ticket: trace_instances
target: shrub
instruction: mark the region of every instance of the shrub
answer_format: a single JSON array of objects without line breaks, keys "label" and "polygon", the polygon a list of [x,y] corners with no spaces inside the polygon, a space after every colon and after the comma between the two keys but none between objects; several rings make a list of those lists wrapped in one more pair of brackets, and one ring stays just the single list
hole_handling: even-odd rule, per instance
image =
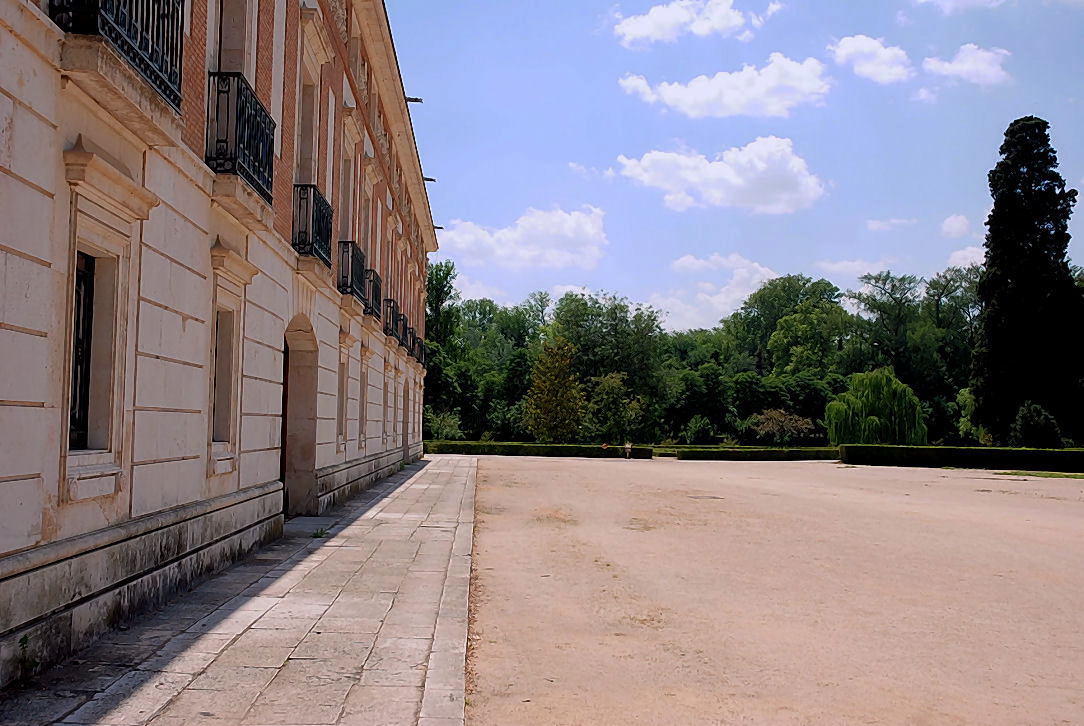
[{"label": "shrub", "polygon": [[847,464],[913,467],[951,467],[1008,470],[1065,472],[1084,472],[1084,450],[1077,449],[1065,450],[987,447],[942,447],[920,446],[858,445],[840,445],[840,459]]},{"label": "shrub", "polygon": [[890,368],[885,367],[868,373],[857,373],[850,377],[849,390],[827,405],[826,414],[830,441],[834,444],[850,443],[865,444],[895,444],[924,445],[927,439],[927,430],[924,423],[921,403],[910,387],[898,380]]},{"label": "shrub", "polygon": [[1050,449],[1058,449],[1063,448],[1062,438],[1059,426],[1053,416],[1042,407],[1029,401],[1020,407],[1011,428],[1009,443],[1015,447],[1024,447]]},{"label": "shrub", "polygon": [[424,431],[427,436],[435,439],[450,440],[460,440],[465,437],[460,429],[460,419],[458,413],[452,411],[436,412],[429,406],[425,406],[423,410],[423,421]]},{"label": "shrub", "polygon": [[714,427],[708,419],[701,415],[694,415],[682,431],[682,438],[688,444],[703,444],[710,443],[715,435]]},{"label": "shrub", "polygon": [[704,448],[698,449],[680,448],[675,450],[677,458],[681,460],[722,460],[745,461],[778,461],[801,460],[835,460],[839,458],[839,449],[835,447],[781,448],[765,448],[747,447],[745,448]]},{"label": "shrub", "polygon": [[805,438],[813,433],[814,427],[812,421],[779,409],[769,409],[753,416],[750,421],[750,427],[757,435],[760,440],[776,446],[786,446],[797,440]]},{"label": "shrub", "polygon": [[[574,444],[553,444],[510,442],[454,441],[424,441],[424,452],[431,454],[501,455],[512,456],[541,456],[564,457],[614,458],[624,458],[624,447]],[[652,448],[644,446],[633,446],[631,454],[634,459],[652,459]]]}]

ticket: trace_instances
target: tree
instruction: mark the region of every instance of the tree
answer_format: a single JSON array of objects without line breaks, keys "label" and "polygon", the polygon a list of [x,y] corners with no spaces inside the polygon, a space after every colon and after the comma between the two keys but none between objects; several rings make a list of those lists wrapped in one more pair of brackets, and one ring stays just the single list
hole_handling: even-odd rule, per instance
[{"label": "tree", "polygon": [[910,388],[898,380],[887,366],[868,373],[857,373],[851,376],[849,390],[827,405],[826,415],[831,443],[925,445],[927,441],[927,430],[924,422],[921,402]]},{"label": "tree", "polygon": [[619,445],[631,440],[632,434],[639,424],[641,409],[639,401],[630,398],[623,373],[612,373],[592,380],[593,388],[590,402],[589,427],[594,438],[604,443]]},{"label": "tree", "polygon": [[750,418],[750,426],[760,439],[775,446],[787,446],[798,440],[808,437],[814,430],[814,425],[809,419],[798,416],[779,409],[769,409]]},{"label": "tree", "polygon": [[688,444],[693,445],[710,443],[715,434],[715,429],[711,422],[705,417],[700,415],[695,415],[688,423],[682,432],[682,439]]},{"label": "tree", "polygon": [[1010,445],[1018,447],[1059,449],[1064,447],[1059,426],[1053,416],[1041,407],[1029,401],[1020,408],[1012,426],[1010,434]]},{"label": "tree", "polygon": [[979,318],[971,387],[976,402],[974,420],[990,433],[995,443],[1006,443],[1020,408],[1028,401],[1044,409],[1064,425],[1071,438],[1081,438],[1084,400],[1080,357],[1059,348],[1064,341],[1078,337],[1080,322],[1084,317],[1084,297],[1076,286],[1066,256],[1069,239],[1068,225],[1078,191],[1066,188],[1049,135],[1049,123],[1031,115],[1014,121],[1008,128],[1000,152],[1001,158],[988,176],[994,205],[987,221],[985,267],[978,283],[978,294],[983,308]]},{"label": "tree", "polygon": [[581,427],[585,405],[582,389],[573,371],[573,362],[576,350],[573,345],[563,338],[556,336],[551,340],[545,342],[532,370],[532,384],[527,396],[524,414],[526,428],[541,442],[566,443],[577,440]]}]

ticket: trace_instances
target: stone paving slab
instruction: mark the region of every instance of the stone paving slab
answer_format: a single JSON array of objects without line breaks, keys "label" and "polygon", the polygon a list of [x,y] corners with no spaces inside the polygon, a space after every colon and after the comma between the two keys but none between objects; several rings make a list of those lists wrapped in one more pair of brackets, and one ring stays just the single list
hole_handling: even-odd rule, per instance
[{"label": "stone paving slab", "polygon": [[13,726],[464,726],[464,667],[477,459],[434,456],[404,469],[323,517],[298,517],[286,523],[284,537],[170,603],[116,631],[21,688],[0,692],[0,725]]}]

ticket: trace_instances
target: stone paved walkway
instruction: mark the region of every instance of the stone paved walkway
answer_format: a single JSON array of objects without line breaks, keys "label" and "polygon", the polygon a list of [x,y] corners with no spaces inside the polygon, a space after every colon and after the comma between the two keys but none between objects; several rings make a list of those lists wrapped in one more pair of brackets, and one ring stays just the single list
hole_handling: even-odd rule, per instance
[{"label": "stone paved walkway", "polygon": [[0,725],[41,726],[45,724],[131,726],[319,725],[378,726],[463,726],[464,671],[476,458],[436,456],[408,467],[325,517],[292,518],[281,540],[174,600],[169,606],[114,633],[0,701]]}]

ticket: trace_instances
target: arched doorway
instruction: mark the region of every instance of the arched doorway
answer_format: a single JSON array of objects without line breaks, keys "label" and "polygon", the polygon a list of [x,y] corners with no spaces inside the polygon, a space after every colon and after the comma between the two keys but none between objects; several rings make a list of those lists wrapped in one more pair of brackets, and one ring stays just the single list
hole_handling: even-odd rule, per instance
[{"label": "arched doorway", "polygon": [[318,345],[310,321],[299,314],[288,325],[285,334],[283,369],[282,426],[280,449],[280,476],[283,483],[283,511],[288,516],[318,514],[318,504],[315,475],[316,453],[318,358]]}]

